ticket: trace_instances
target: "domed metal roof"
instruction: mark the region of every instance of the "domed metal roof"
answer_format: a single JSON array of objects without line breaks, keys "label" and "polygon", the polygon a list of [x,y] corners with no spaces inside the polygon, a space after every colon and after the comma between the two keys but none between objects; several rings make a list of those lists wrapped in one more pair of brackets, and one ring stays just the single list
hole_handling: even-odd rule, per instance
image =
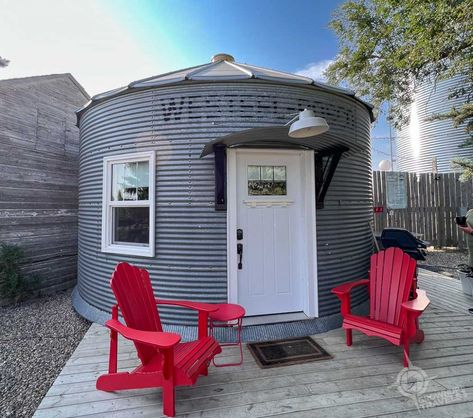
[{"label": "domed metal roof", "polygon": [[140,89],[154,88],[164,86],[193,82],[201,82],[199,83],[256,80],[260,80],[273,83],[289,85],[301,85],[312,86],[333,93],[345,95],[353,98],[365,105],[370,113],[372,121],[374,118],[372,112],[373,106],[370,104],[356,97],[353,91],[332,86],[318,82],[308,77],[303,76],[241,63],[236,63],[230,54],[220,53],[213,56],[211,62],[201,65],[171,72],[131,82],[129,85],[109,91],[95,95],[91,99],[85,106],[77,111],[78,122],[83,112],[97,103],[122,94]]}]

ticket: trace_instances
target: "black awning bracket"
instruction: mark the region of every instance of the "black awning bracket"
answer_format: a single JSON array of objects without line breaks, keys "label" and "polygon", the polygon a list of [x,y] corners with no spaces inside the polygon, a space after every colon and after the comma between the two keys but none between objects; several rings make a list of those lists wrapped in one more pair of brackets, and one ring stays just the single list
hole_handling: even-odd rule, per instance
[{"label": "black awning bracket", "polygon": [[329,150],[315,154],[315,176],[316,198],[316,208],[320,209],[324,208],[324,200],[329,187],[334,175],[339,162],[344,152],[348,151],[348,147],[339,147],[332,150]]},{"label": "black awning bracket", "polygon": [[226,211],[227,207],[227,203],[226,182],[227,177],[226,146],[222,144],[213,144],[215,167],[214,166],[215,174],[215,211]]}]

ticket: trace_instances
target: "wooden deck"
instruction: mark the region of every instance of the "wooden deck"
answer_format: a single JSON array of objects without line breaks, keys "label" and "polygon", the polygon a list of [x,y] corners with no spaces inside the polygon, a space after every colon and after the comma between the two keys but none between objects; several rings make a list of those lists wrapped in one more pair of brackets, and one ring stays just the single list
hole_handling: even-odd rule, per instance
[{"label": "wooden deck", "polygon": [[[241,367],[211,368],[208,376],[200,379],[195,387],[178,388],[176,407],[178,416],[201,417],[252,417],[273,416],[316,417],[370,417],[375,416],[430,417],[473,417],[473,317],[465,311],[466,306],[473,307],[473,300],[461,294],[459,282],[423,270],[420,276],[420,287],[426,289],[432,303],[420,321],[427,337],[421,346],[412,346],[411,360],[414,366],[422,368],[431,379],[424,397],[428,396],[436,406],[418,411],[413,400],[402,395],[394,384],[402,366],[402,350],[379,339],[366,337],[354,332],[354,346],[346,347],[341,328],[313,337],[335,357],[331,360],[260,370],[246,349],[244,363]],[[161,417],[162,409],[160,389],[130,391],[107,393],[95,390],[95,378],[107,369],[108,349],[108,332],[99,325],[93,325],[64,368],[36,411],[35,418],[92,416],[101,417]],[[121,339],[119,349],[119,367],[131,368],[137,364],[133,345]],[[227,348],[222,355],[232,357],[237,353],[233,348]]]}]

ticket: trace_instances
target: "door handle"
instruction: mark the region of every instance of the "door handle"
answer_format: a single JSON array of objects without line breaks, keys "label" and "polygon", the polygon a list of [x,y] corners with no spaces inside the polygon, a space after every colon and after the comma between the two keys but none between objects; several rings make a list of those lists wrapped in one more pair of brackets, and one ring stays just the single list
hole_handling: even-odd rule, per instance
[{"label": "door handle", "polygon": [[243,244],[239,243],[237,245],[237,255],[239,256],[238,269],[240,270],[242,269],[242,265],[243,249]]}]

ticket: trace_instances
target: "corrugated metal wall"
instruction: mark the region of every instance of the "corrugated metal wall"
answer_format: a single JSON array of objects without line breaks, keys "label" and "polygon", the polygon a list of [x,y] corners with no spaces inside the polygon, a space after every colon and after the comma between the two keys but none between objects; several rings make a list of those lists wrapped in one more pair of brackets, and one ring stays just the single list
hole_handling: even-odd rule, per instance
[{"label": "corrugated metal wall", "polygon": [[[326,207],[317,213],[320,316],[338,312],[339,304],[329,290],[338,283],[366,276],[371,248],[371,235],[368,223],[372,218],[371,169],[369,131],[370,127],[369,114],[365,107],[352,99],[317,90],[313,88],[241,82],[200,85],[195,84],[141,91],[114,98],[93,107],[85,112],[80,121],[81,135],[79,198],[79,278],[78,289],[82,298],[94,307],[108,310],[114,301],[108,283],[115,264],[123,259],[149,269],[157,296],[215,302],[227,301],[226,248],[226,213],[214,211],[214,168],[213,155],[199,160],[199,155],[205,143],[219,136],[245,129],[267,125],[279,125],[287,121],[286,115],[308,107],[328,120],[331,134],[350,139],[365,150],[341,161],[326,197]],[[101,253],[102,159],[107,156],[146,150],[156,150],[156,256],[152,259]],[[188,312],[161,308],[161,314],[165,322],[186,324],[192,317]],[[359,293],[354,299],[359,302],[363,296]]]},{"label": "corrugated metal wall", "polygon": [[462,77],[458,76],[451,79],[438,82],[435,86],[430,83],[421,86],[415,96],[415,102],[409,110],[411,117],[410,123],[397,132],[396,144],[398,167],[399,171],[424,172],[433,172],[433,161],[436,157],[438,173],[453,171],[451,164],[452,159],[456,157],[473,157],[473,152],[471,148],[458,148],[468,136],[463,127],[454,128],[450,120],[436,121],[429,121],[428,118],[435,114],[447,112],[454,106],[458,107],[465,100],[452,98],[448,99],[449,93],[463,83]]}]

